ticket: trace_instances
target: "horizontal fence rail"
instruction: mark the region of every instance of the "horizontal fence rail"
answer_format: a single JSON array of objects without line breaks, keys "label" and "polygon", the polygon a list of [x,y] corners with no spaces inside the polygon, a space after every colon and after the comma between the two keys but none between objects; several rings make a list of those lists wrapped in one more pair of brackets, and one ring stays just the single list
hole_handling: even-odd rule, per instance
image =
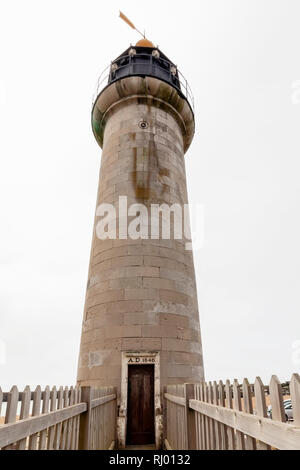
[{"label": "horizontal fence rail", "polygon": [[28,386],[21,393],[15,385],[10,391],[3,393],[0,387],[0,449],[5,450],[105,450],[114,447],[116,438],[115,434],[116,426],[117,398],[116,388],[110,387],[98,389],[89,387],[51,388],[47,387],[42,391],[40,385],[32,392]]},{"label": "horizontal fence rail", "polygon": [[281,384],[277,376],[272,376],[269,386],[265,387],[259,376],[251,386],[246,378],[241,385],[236,379],[231,385],[230,381],[222,382],[205,382],[197,384],[188,384],[166,387],[164,392],[165,408],[165,447],[169,450],[183,450],[187,449],[206,450],[270,450],[274,449],[289,450],[300,450],[300,378],[299,374],[294,374],[289,383]]}]

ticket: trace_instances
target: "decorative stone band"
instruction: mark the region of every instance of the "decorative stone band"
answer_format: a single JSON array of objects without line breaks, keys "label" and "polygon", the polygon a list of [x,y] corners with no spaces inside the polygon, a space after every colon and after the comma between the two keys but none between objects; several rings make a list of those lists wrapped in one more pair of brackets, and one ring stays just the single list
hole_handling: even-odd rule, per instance
[{"label": "decorative stone band", "polygon": [[177,90],[167,83],[152,77],[127,77],[111,84],[101,91],[95,102],[92,112],[92,127],[94,135],[101,149],[103,145],[104,132],[107,121],[110,115],[116,106],[121,107],[125,106],[130,102],[134,102],[154,106],[172,114],[175,118],[182,130],[184,146],[184,151],[187,151],[193,139],[195,128],[194,114],[187,100],[180,95]]}]

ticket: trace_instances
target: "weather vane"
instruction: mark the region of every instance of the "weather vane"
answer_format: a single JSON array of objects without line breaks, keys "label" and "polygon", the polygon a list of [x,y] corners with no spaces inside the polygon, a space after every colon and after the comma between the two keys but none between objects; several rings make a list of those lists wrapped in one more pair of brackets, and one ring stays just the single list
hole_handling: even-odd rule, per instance
[{"label": "weather vane", "polygon": [[145,40],[145,32],[144,30],[144,34],[136,28],[134,24],[120,11],[119,14],[120,18],[125,22],[133,29],[136,30]]}]

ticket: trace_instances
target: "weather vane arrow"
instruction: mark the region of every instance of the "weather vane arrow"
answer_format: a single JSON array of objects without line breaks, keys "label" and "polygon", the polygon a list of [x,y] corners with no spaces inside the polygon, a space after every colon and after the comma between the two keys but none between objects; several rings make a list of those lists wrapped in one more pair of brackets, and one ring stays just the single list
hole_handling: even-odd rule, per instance
[{"label": "weather vane arrow", "polygon": [[119,13],[119,17],[133,29],[137,31],[144,39],[145,37],[145,32],[144,34],[139,31],[131,21],[120,11]]}]

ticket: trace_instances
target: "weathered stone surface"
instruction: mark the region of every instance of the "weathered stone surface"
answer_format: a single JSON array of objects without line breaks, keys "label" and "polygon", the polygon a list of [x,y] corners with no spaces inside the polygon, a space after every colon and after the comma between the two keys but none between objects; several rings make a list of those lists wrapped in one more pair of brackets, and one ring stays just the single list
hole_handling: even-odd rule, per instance
[{"label": "weathered stone surface", "polygon": [[129,301],[114,302],[107,304],[107,312],[110,313],[123,313],[136,312],[143,311],[143,306],[142,301],[138,301],[128,300]]},{"label": "weathered stone surface", "polygon": [[145,300],[158,299],[159,297],[159,290],[157,289],[145,289],[141,288],[139,289],[125,289],[125,300]]},{"label": "weathered stone surface", "polygon": [[158,325],[159,323],[159,318],[158,314],[151,312],[136,312],[132,313],[125,313],[124,316],[124,324],[129,325]]}]

